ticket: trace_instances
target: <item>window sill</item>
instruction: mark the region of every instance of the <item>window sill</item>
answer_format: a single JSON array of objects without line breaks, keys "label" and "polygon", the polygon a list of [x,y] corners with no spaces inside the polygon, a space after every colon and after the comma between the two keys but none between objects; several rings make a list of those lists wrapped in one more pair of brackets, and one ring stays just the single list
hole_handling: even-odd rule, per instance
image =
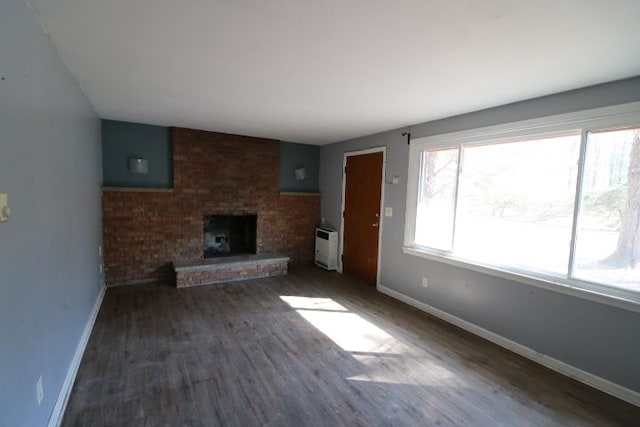
[{"label": "window sill", "polygon": [[539,276],[529,273],[512,271],[467,260],[462,259],[446,254],[437,253],[421,248],[404,246],[402,249],[404,253],[493,276],[560,293],[612,306],[633,312],[640,313],[640,294],[634,292],[581,281],[556,278],[548,276]]}]

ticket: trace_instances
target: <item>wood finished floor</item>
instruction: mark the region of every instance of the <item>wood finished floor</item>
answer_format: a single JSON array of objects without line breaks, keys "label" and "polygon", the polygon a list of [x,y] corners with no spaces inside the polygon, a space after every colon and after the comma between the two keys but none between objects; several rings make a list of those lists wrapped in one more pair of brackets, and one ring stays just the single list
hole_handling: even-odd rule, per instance
[{"label": "wood finished floor", "polygon": [[640,425],[640,409],[553,372],[381,294],[355,280],[317,269],[302,269],[285,276],[177,290],[169,286],[149,285],[108,289],[77,376],[64,419],[63,426],[383,426],[469,426]]}]

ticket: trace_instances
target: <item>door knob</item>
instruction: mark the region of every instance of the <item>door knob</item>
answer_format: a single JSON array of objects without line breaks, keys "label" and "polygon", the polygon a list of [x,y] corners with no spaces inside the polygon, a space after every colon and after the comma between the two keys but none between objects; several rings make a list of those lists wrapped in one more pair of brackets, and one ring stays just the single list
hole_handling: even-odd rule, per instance
[{"label": "door knob", "polygon": [[377,227],[379,225],[378,222],[374,222],[372,225],[373,227]]}]

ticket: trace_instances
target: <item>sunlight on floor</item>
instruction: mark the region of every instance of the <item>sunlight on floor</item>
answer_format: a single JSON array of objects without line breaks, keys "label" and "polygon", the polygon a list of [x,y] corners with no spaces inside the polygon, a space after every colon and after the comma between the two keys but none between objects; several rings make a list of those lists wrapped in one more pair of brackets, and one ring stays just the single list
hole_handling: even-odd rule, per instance
[{"label": "sunlight on floor", "polygon": [[344,350],[350,352],[353,358],[361,362],[365,369],[364,373],[347,378],[356,381],[367,381],[399,384],[426,385],[447,380],[454,382],[464,382],[451,371],[445,368],[438,363],[419,356],[420,352],[414,351],[408,346],[357,314],[350,312],[343,306],[329,298],[318,298],[294,296],[280,296],[280,298],[293,308],[306,320]]},{"label": "sunlight on floor", "polygon": [[343,306],[328,298],[319,298],[292,296],[279,297],[293,308],[306,320],[322,332],[344,350],[351,352],[382,353],[396,353],[403,350],[403,345],[390,335],[358,315],[350,312]]},{"label": "sunlight on floor", "polygon": [[377,327],[353,313],[345,312],[331,312],[304,310],[297,310],[300,315],[326,335],[344,350],[352,352],[391,353],[395,353],[401,350],[401,344],[391,336]]},{"label": "sunlight on floor", "polygon": [[317,298],[294,296],[280,296],[280,298],[293,308],[298,309],[321,310],[348,311],[346,308],[329,298]]}]

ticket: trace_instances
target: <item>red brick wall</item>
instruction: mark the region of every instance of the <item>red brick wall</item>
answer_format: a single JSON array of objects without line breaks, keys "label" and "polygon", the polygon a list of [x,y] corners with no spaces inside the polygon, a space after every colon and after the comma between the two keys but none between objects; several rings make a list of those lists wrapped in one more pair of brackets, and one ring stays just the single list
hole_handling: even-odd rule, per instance
[{"label": "red brick wall", "polygon": [[105,280],[108,285],[129,284],[173,280],[172,260],[194,260],[203,258],[203,217],[209,214],[242,214],[257,213],[257,252],[277,252],[289,256],[294,264],[312,263],[314,251],[314,229],[320,220],[320,196],[279,195],[279,146],[278,141],[178,128],[173,128],[173,133],[174,191],[124,191],[120,189],[104,189],[102,198]]}]

